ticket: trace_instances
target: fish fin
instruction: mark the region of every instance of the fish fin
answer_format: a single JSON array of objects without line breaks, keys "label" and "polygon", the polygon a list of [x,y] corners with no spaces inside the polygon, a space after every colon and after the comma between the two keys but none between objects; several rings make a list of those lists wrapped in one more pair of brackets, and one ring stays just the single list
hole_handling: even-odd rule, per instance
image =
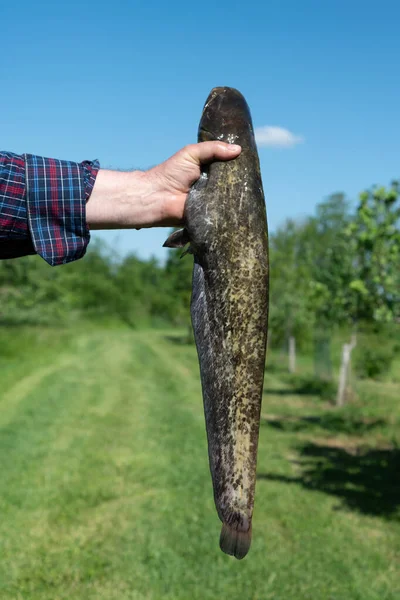
[{"label": "fish fin", "polygon": [[189,245],[183,252],[180,257],[181,258],[188,254],[194,254],[194,252],[191,246]]},{"label": "fish fin", "polygon": [[230,525],[224,522],[222,526],[220,538],[220,548],[225,554],[231,555],[240,560],[246,556],[249,550],[251,543],[252,529],[251,522],[248,531],[241,531],[233,525]]},{"label": "fish fin", "polygon": [[163,245],[163,247],[172,248],[182,248],[190,242],[189,234],[185,228],[172,232]]}]

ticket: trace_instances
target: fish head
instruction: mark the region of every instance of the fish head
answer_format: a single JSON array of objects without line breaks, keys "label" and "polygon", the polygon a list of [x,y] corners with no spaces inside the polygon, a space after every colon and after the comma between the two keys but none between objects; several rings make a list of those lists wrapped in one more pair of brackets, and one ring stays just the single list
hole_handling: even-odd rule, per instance
[{"label": "fish head", "polygon": [[222,141],[228,143],[237,144],[241,145],[243,149],[247,147],[254,147],[255,143],[253,126],[250,111],[246,101],[242,94],[238,90],[228,87],[216,87],[210,93],[204,106],[199,126],[198,141]]}]

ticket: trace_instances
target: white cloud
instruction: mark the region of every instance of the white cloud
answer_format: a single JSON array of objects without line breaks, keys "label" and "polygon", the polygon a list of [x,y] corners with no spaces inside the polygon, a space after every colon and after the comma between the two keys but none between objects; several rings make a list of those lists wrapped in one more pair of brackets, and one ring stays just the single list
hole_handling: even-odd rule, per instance
[{"label": "white cloud", "polygon": [[256,141],[259,147],[273,147],[288,148],[304,142],[304,138],[294,134],[287,129],[275,126],[263,126],[255,129],[255,135]]}]

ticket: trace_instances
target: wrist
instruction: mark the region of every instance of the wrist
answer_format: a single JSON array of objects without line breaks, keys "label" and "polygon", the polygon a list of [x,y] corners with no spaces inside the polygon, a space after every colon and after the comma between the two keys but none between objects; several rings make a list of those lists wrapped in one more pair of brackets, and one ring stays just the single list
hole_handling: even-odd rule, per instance
[{"label": "wrist", "polygon": [[145,172],[138,171],[128,172],[111,171],[101,169],[98,173],[92,193],[86,205],[86,219],[89,228],[94,230],[107,229],[136,228],[150,226],[152,217],[152,192]]}]

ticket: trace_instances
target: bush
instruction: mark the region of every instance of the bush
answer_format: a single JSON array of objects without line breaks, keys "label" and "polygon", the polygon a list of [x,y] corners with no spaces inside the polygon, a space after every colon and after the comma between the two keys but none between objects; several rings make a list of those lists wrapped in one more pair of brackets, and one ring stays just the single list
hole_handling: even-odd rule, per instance
[{"label": "bush", "polygon": [[295,374],[291,375],[289,374],[282,378],[294,387],[293,393],[300,395],[310,395],[319,397],[322,400],[332,402],[336,396],[337,388],[336,384],[332,379],[321,378],[311,375],[301,375]]},{"label": "bush", "polygon": [[372,341],[371,339],[361,341],[363,346],[357,347],[357,351],[355,354],[355,370],[357,375],[361,378],[378,378],[386,374],[390,369],[395,356],[395,350],[393,345],[387,340],[381,340],[379,345],[377,340]]}]

